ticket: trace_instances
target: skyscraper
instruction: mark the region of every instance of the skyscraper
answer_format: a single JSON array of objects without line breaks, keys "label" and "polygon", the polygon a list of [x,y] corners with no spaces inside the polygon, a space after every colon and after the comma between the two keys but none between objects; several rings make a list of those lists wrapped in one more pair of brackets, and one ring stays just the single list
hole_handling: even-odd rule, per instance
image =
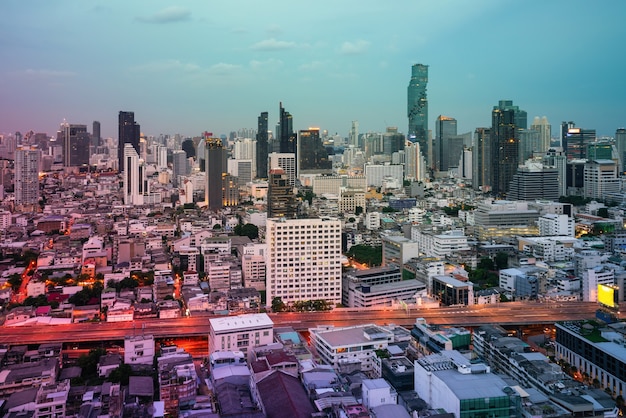
[{"label": "skyscraper", "polygon": [[293,186],[290,184],[288,176],[282,168],[270,168],[269,173],[267,203],[267,218],[283,218],[292,219],[296,217],[297,213],[297,205],[293,191]]},{"label": "skyscraper", "polygon": [[622,176],[626,171],[626,128],[617,128],[615,136],[615,143],[618,156],[618,171]]},{"label": "skyscraper", "polygon": [[[435,154],[434,168],[441,172],[447,172],[450,165],[449,140],[452,137],[457,135],[457,120],[454,118],[441,115],[436,119],[435,140]],[[458,166],[458,155],[454,155],[454,159],[453,166]]]},{"label": "skyscraper", "polygon": [[182,182],[181,176],[182,177],[188,176],[189,172],[189,161],[186,154],[185,150],[173,150],[172,169],[173,172],[172,177],[172,184],[176,187],[181,186]]},{"label": "skyscraper", "polygon": [[587,159],[587,146],[596,140],[596,133],[595,129],[584,129],[576,127],[574,122],[563,122],[561,126],[562,138],[562,147],[566,154],[568,160],[581,159]]},{"label": "skyscraper", "polygon": [[383,135],[382,140],[383,153],[390,156],[394,153],[405,150],[405,136],[399,132],[397,127],[387,127],[386,131]]},{"label": "skyscraper", "polygon": [[262,112],[258,118],[258,127],[256,137],[257,142],[256,145],[256,176],[259,178],[267,178],[268,172],[267,161],[269,152],[268,129],[268,112]]},{"label": "skyscraper", "polygon": [[332,173],[332,163],[328,157],[328,153],[321,140],[319,128],[310,128],[307,130],[300,130],[297,141],[298,155],[297,161],[299,161],[298,174],[301,172],[320,173]]},{"label": "skyscraper", "polygon": [[358,139],[359,134],[358,129],[359,125],[358,121],[352,121],[349,137],[348,145],[351,145],[358,149],[359,145],[359,137]]},{"label": "skyscraper", "polygon": [[18,207],[32,206],[37,204],[39,199],[39,170],[41,154],[41,150],[34,148],[20,147],[15,150],[15,202]]},{"label": "skyscraper", "polygon": [[134,119],[134,112],[120,111],[118,118],[118,171],[120,172],[124,170],[124,147],[126,143],[131,144],[139,156],[140,152],[139,144],[140,138],[140,125],[137,124]]},{"label": "skyscraper", "polygon": [[473,171],[472,178],[472,187],[476,190],[481,190],[484,192],[491,190],[492,184],[492,170],[491,131],[489,128],[481,127],[475,129],[472,153],[473,162],[472,167]]},{"label": "skyscraper", "polygon": [[297,153],[297,137],[293,130],[293,118],[291,114],[285,110],[282,106],[282,102],[280,102],[279,109],[279,113],[280,117],[279,122],[280,129],[279,133],[280,153]]},{"label": "skyscraper", "polygon": [[96,147],[101,145],[101,125],[99,121],[93,121],[92,136],[92,146]]},{"label": "skyscraper", "polygon": [[86,125],[70,124],[64,121],[61,125],[60,131],[58,132],[57,141],[63,144],[63,154],[64,168],[77,167],[89,165],[90,137]]},{"label": "skyscraper", "polygon": [[148,181],[145,169],[144,161],[140,159],[138,154],[132,144],[126,143],[124,146],[124,167],[126,167],[123,174],[124,202],[127,205],[144,205],[144,195],[149,194],[148,185]]},{"label": "skyscraper", "polygon": [[492,127],[491,132],[492,154],[492,165],[493,193],[497,195],[506,195],[510,184],[520,162],[519,155],[519,142],[518,129],[526,129],[527,114],[517,106],[513,106],[512,101],[508,100],[500,100],[498,106],[495,106],[492,112]]},{"label": "skyscraper", "polygon": [[546,116],[540,117],[536,116],[538,117],[534,117],[533,121],[530,127],[530,129],[534,130],[539,132],[539,138],[540,148],[536,150],[541,153],[545,153],[550,148],[551,142],[551,127]]},{"label": "skyscraper", "polygon": [[209,209],[215,210],[223,208],[223,178],[226,173],[226,152],[223,147],[221,139],[217,138],[213,138],[211,133],[205,132],[205,148],[206,158],[205,156],[206,166],[205,168],[206,176],[205,201]]},{"label": "skyscraper", "polygon": [[428,166],[432,167],[432,147],[429,143],[428,120],[428,106],[427,93],[428,71],[428,65],[416,64],[412,66],[412,74],[408,88],[407,114],[409,122],[408,133],[409,139],[413,142],[419,142],[421,150],[425,157]]}]

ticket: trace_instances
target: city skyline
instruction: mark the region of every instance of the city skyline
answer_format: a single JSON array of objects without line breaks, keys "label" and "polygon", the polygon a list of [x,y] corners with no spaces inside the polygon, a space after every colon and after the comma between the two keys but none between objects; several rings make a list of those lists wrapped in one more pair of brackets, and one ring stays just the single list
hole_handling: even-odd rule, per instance
[{"label": "city skyline", "polygon": [[[546,115],[553,126],[571,120],[584,129],[596,129],[598,136],[611,135],[624,124],[626,86],[620,82],[620,70],[626,59],[617,53],[618,42],[626,36],[620,17],[626,6],[615,0],[600,8],[584,1],[525,2],[493,1],[436,3],[404,1],[391,6],[374,2],[320,2],[306,8],[280,1],[271,8],[264,4],[243,1],[237,4],[190,2],[178,7],[164,1],[123,3],[119,1],[87,4],[7,1],[0,4],[4,18],[3,59],[0,81],[0,132],[46,132],[52,137],[64,119],[73,124],[101,123],[102,137],[116,137],[118,111],[134,111],[145,135],[175,134],[198,137],[205,129],[222,134],[241,128],[256,127],[258,114],[269,110],[268,126],[272,131],[279,117],[275,105],[281,101],[293,116],[295,131],[312,125],[347,137],[352,121],[359,121],[359,132],[382,131],[390,125],[407,134],[406,88],[414,63],[428,64],[429,126],[433,126],[438,114],[457,118],[460,133],[490,126],[491,107],[501,99],[512,100],[528,112],[529,118]],[[61,31],[50,22],[57,15],[70,23]]]}]

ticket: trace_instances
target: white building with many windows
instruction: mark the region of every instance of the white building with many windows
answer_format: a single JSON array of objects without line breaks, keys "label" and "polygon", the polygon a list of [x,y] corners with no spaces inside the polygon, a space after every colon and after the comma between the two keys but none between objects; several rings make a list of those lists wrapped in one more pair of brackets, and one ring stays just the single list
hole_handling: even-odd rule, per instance
[{"label": "white building with many windows", "polygon": [[248,349],[256,346],[269,344],[273,342],[273,322],[266,313],[259,314],[250,314],[234,316],[219,317],[209,319],[210,324],[209,339],[209,355],[222,351],[240,351],[247,354]]},{"label": "white building with many windows", "polygon": [[341,303],[341,285],[342,281],[341,260],[341,222],[336,219],[325,218],[307,219],[294,219],[272,218],[267,220],[266,234],[267,252],[266,288],[268,305],[275,297],[279,297],[286,303],[308,300],[325,300],[333,304]]}]

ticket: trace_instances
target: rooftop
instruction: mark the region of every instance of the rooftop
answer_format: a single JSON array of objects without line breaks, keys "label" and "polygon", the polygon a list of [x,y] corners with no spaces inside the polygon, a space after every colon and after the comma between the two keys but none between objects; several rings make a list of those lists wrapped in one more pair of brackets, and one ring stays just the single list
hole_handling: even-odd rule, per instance
[{"label": "rooftop", "polygon": [[273,322],[268,315],[264,313],[258,314],[251,314],[214,318],[209,319],[212,330],[216,333],[227,332],[235,332],[238,330],[252,328],[262,328],[273,327]]}]

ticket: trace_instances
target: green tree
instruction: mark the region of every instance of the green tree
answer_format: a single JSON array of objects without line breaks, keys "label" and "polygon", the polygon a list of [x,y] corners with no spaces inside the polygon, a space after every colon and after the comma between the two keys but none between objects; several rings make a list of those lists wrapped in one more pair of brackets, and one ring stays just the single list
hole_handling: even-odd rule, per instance
[{"label": "green tree", "polygon": [[506,253],[502,252],[498,252],[495,257],[495,265],[498,270],[504,269],[508,268],[508,256]]},{"label": "green tree", "polygon": [[382,213],[390,213],[397,212],[397,210],[391,207],[387,206],[382,208]]},{"label": "green tree", "polygon": [[251,239],[255,239],[259,237],[258,228],[255,224],[248,223],[244,225],[237,225],[234,229],[234,233],[239,236],[247,236]]},{"label": "green tree", "polygon": [[97,365],[101,357],[106,354],[106,350],[102,348],[94,348],[96,349],[91,349],[87,355],[81,355],[78,360],[78,366],[82,368],[81,376],[86,380],[97,376]]},{"label": "green tree", "polygon": [[22,276],[16,273],[11,275],[7,281],[7,282],[11,287],[14,292],[20,291],[19,290],[22,284]]},{"label": "green tree", "polygon": [[363,213],[363,207],[361,206],[356,206],[355,209],[355,215],[357,215],[357,216]]},{"label": "green tree", "polygon": [[382,264],[382,246],[371,246],[360,244],[351,247],[347,254],[350,257],[354,258],[357,262],[361,263],[365,263],[371,266],[377,266]]},{"label": "green tree", "polygon": [[107,380],[113,383],[120,383],[123,385],[128,385],[129,378],[132,374],[132,370],[130,365],[124,363],[117,368],[111,371],[109,375]]},{"label": "green tree", "polygon": [[286,307],[285,303],[281,300],[283,299],[279,297],[273,297],[271,305],[273,313],[274,312],[281,312],[285,311]]},{"label": "green tree", "polygon": [[480,269],[490,270],[494,270],[495,266],[493,261],[491,258],[487,257],[483,257],[479,262],[477,268]]}]

